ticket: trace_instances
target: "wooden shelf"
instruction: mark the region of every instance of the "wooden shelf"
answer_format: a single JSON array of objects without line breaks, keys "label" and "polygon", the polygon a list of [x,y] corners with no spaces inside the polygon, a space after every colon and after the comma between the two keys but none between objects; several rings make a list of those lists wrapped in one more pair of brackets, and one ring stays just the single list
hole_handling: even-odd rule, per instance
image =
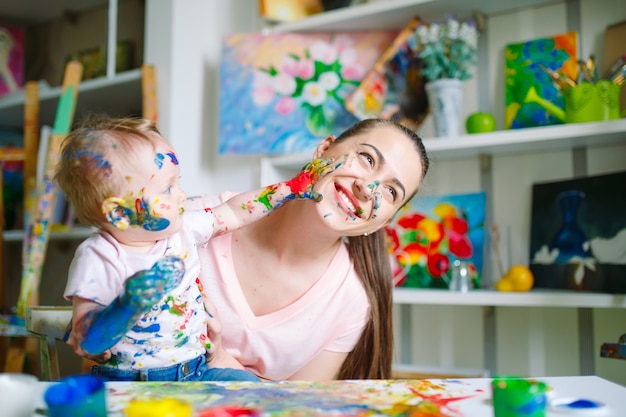
[{"label": "wooden shelf", "polygon": [[[71,229],[67,231],[54,231],[50,233],[50,240],[81,240],[86,238],[93,233],[93,228],[77,227]],[[3,232],[3,238],[5,242],[16,242],[24,240],[24,230],[8,230]]]},{"label": "wooden shelf", "polygon": [[553,3],[549,0],[501,0],[497,1],[489,0],[474,0],[470,2],[462,0],[379,0],[368,3],[332,10],[292,22],[281,23],[264,28],[268,32],[298,32],[380,30],[401,30],[414,15],[429,21],[439,20],[452,10],[460,17],[470,17],[474,11],[479,11],[485,14],[492,14]]},{"label": "wooden shelf", "polygon": [[560,307],[583,308],[626,308],[626,294],[622,295],[600,293],[580,292],[560,290],[542,290],[538,289],[527,292],[500,292],[493,290],[475,290],[465,293],[445,290],[394,288],[393,298],[394,304],[445,305],[470,306],[496,306],[519,307]]},{"label": "wooden shelf", "polygon": [[[77,107],[75,117],[76,121],[87,112],[104,112],[110,115],[126,115],[141,114],[141,68],[119,73],[112,77],[105,77],[84,81],[79,86]],[[23,123],[24,90],[0,98],[0,127],[21,127]],[[40,116],[41,124],[52,125],[56,112],[58,100],[61,93],[61,87],[48,87],[43,84],[40,88]]]}]

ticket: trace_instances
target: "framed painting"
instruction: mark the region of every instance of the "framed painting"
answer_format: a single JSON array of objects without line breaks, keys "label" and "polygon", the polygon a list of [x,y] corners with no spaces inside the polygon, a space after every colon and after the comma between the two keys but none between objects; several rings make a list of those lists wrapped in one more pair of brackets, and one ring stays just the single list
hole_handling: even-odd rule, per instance
[{"label": "framed painting", "polygon": [[543,70],[542,66],[560,73],[574,81],[577,77],[578,41],[578,32],[573,32],[566,33],[519,43],[510,44],[505,47],[505,128],[512,129],[551,125],[564,123],[564,99],[560,89],[556,86],[548,74]]},{"label": "framed painting", "polygon": [[450,280],[451,266],[455,260],[467,261],[474,289],[480,287],[483,261],[484,229],[486,210],[486,195],[483,191],[478,193],[456,194],[437,196],[417,196],[404,206],[386,229],[394,274],[394,285],[401,287],[424,288],[437,288],[448,289]]},{"label": "framed painting", "polygon": [[345,99],[359,84],[381,54],[395,38],[397,32],[371,32],[323,33],[239,34],[224,36],[220,72],[219,118],[219,154],[267,154],[297,152],[312,150],[322,138],[332,134],[337,135],[359,120],[344,107]]},{"label": "framed painting", "polygon": [[602,175],[533,185],[532,196],[530,253],[530,268],[534,275],[535,287],[616,293],[626,293],[626,187],[626,171]]},{"label": "framed painting", "polygon": [[379,59],[357,88],[346,100],[345,104],[347,109],[360,119],[375,117],[389,119],[404,125],[412,130],[417,130],[428,114],[429,107],[425,87],[425,80],[421,73],[419,60],[409,46],[408,40],[413,34],[418,25],[422,24],[420,18],[414,18],[400,33]]}]

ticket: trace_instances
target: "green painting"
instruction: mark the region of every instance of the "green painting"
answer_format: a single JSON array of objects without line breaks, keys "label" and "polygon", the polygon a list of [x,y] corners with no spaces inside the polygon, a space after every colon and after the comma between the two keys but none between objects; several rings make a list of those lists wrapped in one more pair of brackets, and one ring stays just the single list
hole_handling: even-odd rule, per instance
[{"label": "green painting", "polygon": [[558,72],[574,81],[577,77],[578,37],[577,31],[566,33],[519,43],[510,44],[505,47],[505,70],[506,90],[505,128],[512,129],[551,125],[563,123],[564,98],[559,88],[555,85],[550,76],[542,67]]}]

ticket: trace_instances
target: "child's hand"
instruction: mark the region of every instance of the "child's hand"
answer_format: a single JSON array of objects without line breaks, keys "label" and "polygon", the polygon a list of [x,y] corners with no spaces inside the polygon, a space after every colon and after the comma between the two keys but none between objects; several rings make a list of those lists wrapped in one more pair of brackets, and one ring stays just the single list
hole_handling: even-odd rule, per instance
[{"label": "child's hand", "polygon": [[311,199],[318,202],[322,200],[323,196],[313,191],[313,185],[322,177],[335,170],[334,160],[327,158],[318,158],[306,164],[298,175],[286,183],[290,188],[294,198],[303,199]]},{"label": "child's hand", "polygon": [[125,282],[125,291],[120,300],[124,304],[143,312],[149,309],[155,304],[160,301],[165,294],[180,284],[185,271],[184,263],[182,259],[174,256],[167,256],[156,262],[151,269],[139,271],[136,273]]},{"label": "child's hand", "polygon": [[185,270],[183,259],[173,256],[167,256],[158,261],[148,270],[138,271],[126,281],[124,293],[102,310],[92,309],[77,320],[77,329],[81,335],[84,335],[83,340],[79,340],[79,348],[88,355],[100,355],[115,345],[128,331],[144,312],[150,309],[163,298],[164,294],[179,285],[183,277]]}]

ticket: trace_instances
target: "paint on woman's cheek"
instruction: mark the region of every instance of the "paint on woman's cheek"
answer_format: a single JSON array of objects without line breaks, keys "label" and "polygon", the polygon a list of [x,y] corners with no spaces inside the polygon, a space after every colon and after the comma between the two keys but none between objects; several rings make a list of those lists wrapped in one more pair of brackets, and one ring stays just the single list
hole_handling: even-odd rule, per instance
[{"label": "paint on woman's cheek", "polygon": [[377,218],[377,212],[380,207],[380,204],[382,200],[382,195],[378,192],[374,194],[373,198],[374,202],[373,202],[371,218],[373,219]]},{"label": "paint on woman's cheek", "polygon": [[[367,187],[372,195],[376,192],[377,189],[380,185],[380,181],[376,180],[374,182],[367,185]],[[370,198],[371,200],[371,197]]]}]

